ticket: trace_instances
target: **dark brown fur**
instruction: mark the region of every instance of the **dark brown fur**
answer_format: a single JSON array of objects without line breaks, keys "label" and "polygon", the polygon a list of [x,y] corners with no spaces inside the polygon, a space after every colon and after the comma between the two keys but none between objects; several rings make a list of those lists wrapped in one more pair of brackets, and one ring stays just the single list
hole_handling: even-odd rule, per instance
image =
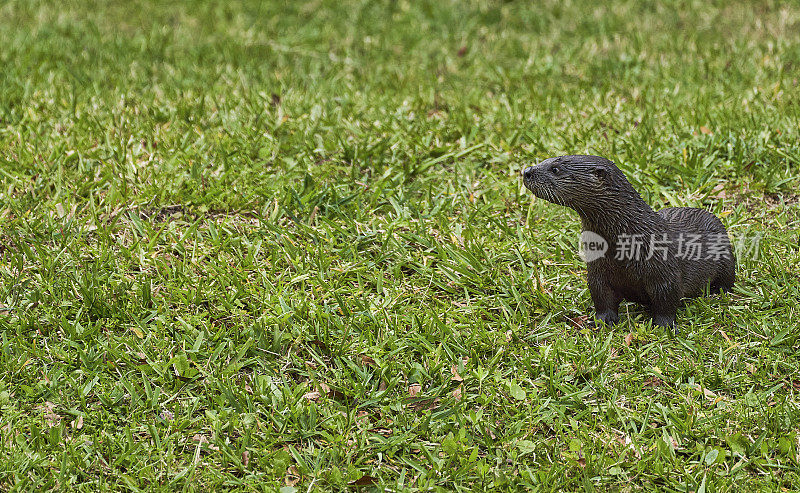
[{"label": "dark brown fur", "polygon": [[[618,306],[623,299],[648,304],[655,325],[674,328],[676,312],[682,298],[691,298],[704,294],[710,288],[711,292],[726,291],[732,288],[735,278],[735,260],[726,230],[718,218],[705,210],[694,208],[669,208],[654,212],[633,188],[619,169],[610,161],[602,157],[577,155],[551,158],[523,170],[524,183],[537,197],[574,209],[581,217],[583,231],[596,233],[608,243],[608,250],[603,257],[588,262],[588,285],[596,310],[596,319],[613,326],[619,319]],[[693,240],[701,254],[699,258],[680,254],[686,252],[687,240]],[[640,255],[632,255],[633,235],[641,235]]]}]

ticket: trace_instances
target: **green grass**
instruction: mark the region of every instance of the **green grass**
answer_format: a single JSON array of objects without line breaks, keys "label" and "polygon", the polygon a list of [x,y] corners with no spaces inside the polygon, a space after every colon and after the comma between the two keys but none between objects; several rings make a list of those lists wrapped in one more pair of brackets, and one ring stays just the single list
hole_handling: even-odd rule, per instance
[{"label": "green grass", "polygon": [[[241,490],[335,490],[362,484],[398,490],[560,489],[713,491],[799,489],[800,369],[800,227],[800,5],[775,1],[590,2],[225,2],[55,2],[12,0],[0,4],[0,384],[0,489]],[[653,327],[641,306],[624,305],[620,326],[592,331],[582,324],[592,309],[577,252],[577,215],[532,197],[519,183],[518,169],[545,157],[586,151],[615,160],[650,204],[701,206],[719,214],[735,238],[762,236],[756,256],[743,247],[734,293],[691,301],[679,313],[680,337]]]}]

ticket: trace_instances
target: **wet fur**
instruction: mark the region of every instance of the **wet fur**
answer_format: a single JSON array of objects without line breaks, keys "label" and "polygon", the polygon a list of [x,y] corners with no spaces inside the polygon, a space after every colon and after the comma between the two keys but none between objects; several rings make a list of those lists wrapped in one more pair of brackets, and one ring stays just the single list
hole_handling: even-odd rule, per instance
[{"label": "wet fur", "polygon": [[[708,292],[731,290],[735,280],[735,258],[725,229],[719,219],[705,210],[694,208],[668,208],[655,212],[642,199],[615,164],[603,157],[578,155],[551,158],[523,170],[524,183],[537,197],[574,209],[581,217],[583,231],[590,231],[602,236],[610,247],[602,258],[588,262],[588,285],[596,310],[596,319],[613,326],[619,319],[618,308],[623,299],[648,304],[655,325],[674,328],[677,309],[682,298],[692,298]],[[636,259],[625,258],[623,245],[616,244],[620,235],[643,235],[642,254]],[[683,258],[678,255],[678,244],[692,238],[704,254],[702,259]],[[663,241],[662,249],[654,248],[651,256],[649,243],[651,236]],[[717,258],[705,258],[709,248],[716,243],[719,247]]]}]

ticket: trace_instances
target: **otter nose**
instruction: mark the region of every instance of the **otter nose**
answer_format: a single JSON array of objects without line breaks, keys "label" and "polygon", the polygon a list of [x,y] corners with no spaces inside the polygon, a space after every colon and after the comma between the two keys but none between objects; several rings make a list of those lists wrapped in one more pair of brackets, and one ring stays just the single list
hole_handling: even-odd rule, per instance
[{"label": "otter nose", "polygon": [[522,171],[523,179],[527,181],[531,179],[533,172],[533,167],[527,167]]}]

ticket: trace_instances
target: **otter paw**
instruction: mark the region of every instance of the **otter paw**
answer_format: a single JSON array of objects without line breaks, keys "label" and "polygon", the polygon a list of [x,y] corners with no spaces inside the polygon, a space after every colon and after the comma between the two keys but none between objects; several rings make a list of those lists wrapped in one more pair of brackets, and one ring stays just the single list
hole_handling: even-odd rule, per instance
[{"label": "otter paw", "polygon": [[664,315],[654,315],[652,319],[653,321],[653,325],[664,328],[669,329],[676,330],[676,320],[674,316]]},{"label": "otter paw", "polygon": [[[619,317],[617,313],[612,311],[608,311],[604,312],[600,312],[595,315],[595,320],[609,327],[613,327],[619,320]],[[597,327],[600,325],[596,323],[594,326]]]}]

